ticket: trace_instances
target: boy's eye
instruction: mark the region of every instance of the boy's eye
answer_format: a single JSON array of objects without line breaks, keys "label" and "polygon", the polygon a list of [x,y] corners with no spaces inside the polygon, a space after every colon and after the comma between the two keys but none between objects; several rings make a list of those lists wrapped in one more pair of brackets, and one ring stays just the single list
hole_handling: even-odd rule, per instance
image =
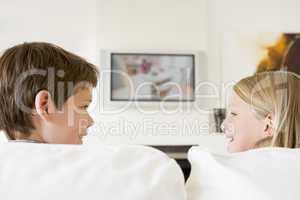
[{"label": "boy's eye", "polygon": [[81,109],[87,110],[89,106],[87,105],[83,106],[81,106]]}]

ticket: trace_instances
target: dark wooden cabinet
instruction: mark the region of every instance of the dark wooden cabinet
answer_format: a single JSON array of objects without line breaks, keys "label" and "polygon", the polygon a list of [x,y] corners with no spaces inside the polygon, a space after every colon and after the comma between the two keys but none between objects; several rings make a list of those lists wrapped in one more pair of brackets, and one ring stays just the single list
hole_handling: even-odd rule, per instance
[{"label": "dark wooden cabinet", "polygon": [[190,148],[195,145],[168,145],[164,146],[150,146],[157,149],[165,153],[170,157],[176,160],[176,161],[181,168],[183,172],[185,179],[186,180],[187,180],[190,174],[191,170],[191,166],[188,160],[187,159],[187,153]]}]

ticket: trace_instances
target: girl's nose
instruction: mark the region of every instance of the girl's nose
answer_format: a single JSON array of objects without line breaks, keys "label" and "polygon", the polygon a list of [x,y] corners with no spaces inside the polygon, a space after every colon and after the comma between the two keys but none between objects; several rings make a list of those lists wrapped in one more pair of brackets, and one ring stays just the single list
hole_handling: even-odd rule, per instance
[{"label": "girl's nose", "polygon": [[222,123],[220,129],[221,127],[222,132],[225,132],[226,129],[227,119],[226,117]]}]

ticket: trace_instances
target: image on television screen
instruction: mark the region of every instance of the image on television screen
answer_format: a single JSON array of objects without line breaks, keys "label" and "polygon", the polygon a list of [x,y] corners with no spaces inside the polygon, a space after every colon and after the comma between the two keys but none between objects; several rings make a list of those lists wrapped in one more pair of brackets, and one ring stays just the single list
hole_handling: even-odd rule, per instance
[{"label": "image on television screen", "polygon": [[194,81],[195,63],[193,54],[152,54],[130,53],[111,53],[111,100],[114,101],[194,101],[194,95],[195,85]]}]

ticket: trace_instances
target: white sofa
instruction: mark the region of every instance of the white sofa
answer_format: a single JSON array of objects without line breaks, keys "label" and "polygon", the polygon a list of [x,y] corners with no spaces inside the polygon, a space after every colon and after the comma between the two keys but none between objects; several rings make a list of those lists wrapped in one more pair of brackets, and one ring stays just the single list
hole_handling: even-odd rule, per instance
[{"label": "white sofa", "polygon": [[257,149],[245,152],[226,155],[215,154],[205,151],[199,147],[194,147],[189,150],[188,157],[192,167],[191,174],[186,185],[188,200],[296,200],[300,199],[299,194],[300,170],[300,149],[272,148],[265,148]]},{"label": "white sofa", "polygon": [[181,170],[174,160],[158,150],[142,146],[125,146],[83,145],[54,145],[23,143],[1,143],[0,148],[0,198],[6,200],[35,200],[70,199],[74,200],[85,199],[91,200],[95,199],[116,200],[238,200],[299,200],[298,188],[300,177],[300,149],[266,148],[252,150],[247,152],[225,155],[211,153],[199,147],[194,147],[189,150],[188,157],[192,167],[191,174],[185,187]]},{"label": "white sofa", "polygon": [[174,160],[157,150],[148,147],[138,146],[114,146],[92,145],[54,145],[23,143],[11,143],[0,143],[0,198],[4,200],[43,200],[64,199],[77,200],[81,199],[88,200],[98,199],[105,200],[186,200],[186,195],[184,185],[184,178],[181,170]]}]

